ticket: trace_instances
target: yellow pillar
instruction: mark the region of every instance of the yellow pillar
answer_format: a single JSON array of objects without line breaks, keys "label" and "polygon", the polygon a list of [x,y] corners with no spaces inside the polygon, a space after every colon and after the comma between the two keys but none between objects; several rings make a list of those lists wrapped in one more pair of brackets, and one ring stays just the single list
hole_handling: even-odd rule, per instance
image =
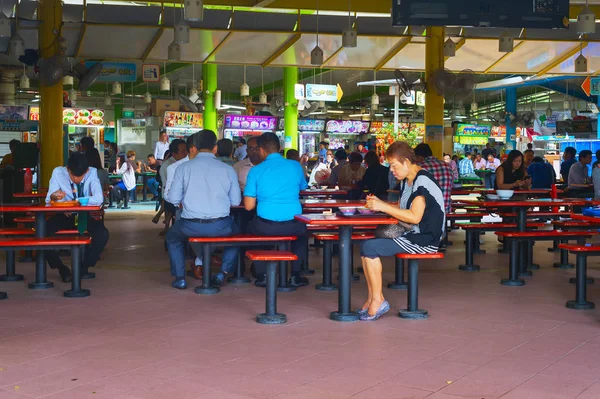
[{"label": "yellow pillar", "polygon": [[[425,127],[426,131],[425,140],[431,147],[434,156],[441,158],[443,149],[444,113],[444,100],[443,96],[438,95],[433,85],[428,83],[428,89],[426,94],[425,109]],[[436,69],[444,67],[444,57],[443,53],[444,35],[444,27],[428,27],[426,37],[425,77],[427,82],[431,82],[431,75]]]},{"label": "yellow pillar", "polygon": [[[40,157],[41,163],[41,180],[38,184],[42,187],[47,187],[54,168],[63,164],[63,120],[62,116],[63,102],[63,90],[62,81],[51,87],[40,85],[40,114],[39,139],[41,151]],[[40,22],[38,30],[38,41],[41,52],[41,57],[46,59],[57,54],[57,47],[56,32],[60,31],[60,27],[62,23],[62,0],[40,0],[38,7],[38,18]]]}]

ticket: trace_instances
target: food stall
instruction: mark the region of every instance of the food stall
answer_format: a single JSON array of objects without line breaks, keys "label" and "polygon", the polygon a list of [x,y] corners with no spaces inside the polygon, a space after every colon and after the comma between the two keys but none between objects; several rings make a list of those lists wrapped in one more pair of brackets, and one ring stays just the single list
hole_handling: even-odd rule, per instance
[{"label": "food stall", "polygon": [[224,120],[224,137],[235,141],[239,138],[247,138],[260,135],[266,132],[275,132],[277,127],[277,117],[269,116],[243,115],[226,114]]},{"label": "food stall", "polygon": [[454,153],[458,153],[463,154],[476,148],[481,152],[481,151],[489,141],[491,130],[491,125],[462,124],[460,123],[455,125],[454,140]]},{"label": "food stall", "polygon": [[67,125],[68,131],[68,148],[70,153],[78,150],[77,146],[81,139],[86,136],[92,137],[99,151],[103,163],[104,149],[104,110],[98,109],[88,109],[66,108],[63,111],[63,123]]},{"label": "food stall", "polygon": [[172,111],[166,111],[164,115],[163,124],[169,138],[169,140],[177,139],[185,139],[191,135],[202,130],[203,128],[203,114],[201,113],[182,112]]},{"label": "food stall", "polygon": [[422,142],[425,132],[425,125],[422,123],[398,123],[398,132],[394,134],[394,129],[393,122],[388,122],[376,121],[371,123],[370,134],[376,138],[376,149],[379,154],[384,154],[389,145],[397,141],[405,141],[412,147],[413,147]]},{"label": "food stall", "polygon": [[318,152],[318,143],[320,138],[320,134],[325,130],[325,120],[321,119],[298,119],[299,149],[300,154],[312,154]]},{"label": "food stall", "polygon": [[353,145],[360,134],[365,134],[369,133],[370,122],[345,120],[327,120],[325,128],[325,135],[329,140],[329,149],[333,150]]}]

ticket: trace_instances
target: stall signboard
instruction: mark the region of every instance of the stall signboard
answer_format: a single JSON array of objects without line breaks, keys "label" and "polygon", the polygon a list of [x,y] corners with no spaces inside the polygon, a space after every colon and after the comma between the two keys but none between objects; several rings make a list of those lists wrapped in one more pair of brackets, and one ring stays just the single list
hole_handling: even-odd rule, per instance
[{"label": "stall signboard", "polygon": [[505,138],[506,136],[506,126],[494,126],[491,128],[491,132],[490,137],[497,138]]},{"label": "stall signboard", "polygon": [[456,135],[461,136],[481,136],[490,137],[490,126],[484,125],[460,124],[458,124],[456,128]]},{"label": "stall signboard", "polygon": [[484,145],[488,143],[488,137],[486,136],[455,136],[454,138],[454,142],[459,144],[466,145],[480,145],[480,146]]},{"label": "stall signboard", "polygon": [[104,126],[104,118],[103,120],[105,114],[104,110],[98,109],[87,109],[65,108],[63,111],[63,123],[70,125],[98,126]]},{"label": "stall signboard", "polygon": [[39,121],[39,111],[40,113],[39,107],[30,107],[29,112],[29,118],[27,119],[34,121]]},{"label": "stall signboard", "polygon": [[0,105],[0,120],[28,120],[29,112],[29,108],[30,107],[26,106]]},{"label": "stall signboard", "polygon": [[321,119],[298,119],[298,131],[303,132],[321,132],[325,130],[325,120]]},{"label": "stall signboard", "polygon": [[159,82],[160,78],[160,66],[156,64],[143,64],[142,67],[142,77],[144,82]]},{"label": "stall signboard", "polygon": [[275,131],[277,124],[277,118],[270,116],[237,115],[225,115],[224,124],[224,129],[236,129],[260,131]]},{"label": "stall signboard", "polygon": [[201,113],[180,112],[174,111],[166,111],[164,115],[164,121],[163,126],[168,128],[195,129],[203,129],[203,114]]},{"label": "stall signboard", "polygon": [[339,102],[343,96],[343,92],[339,84],[337,85],[310,84],[309,84],[306,84],[306,99],[310,101]]},{"label": "stall signboard", "polygon": [[[113,82],[137,82],[137,67],[135,63],[124,63],[102,62],[102,70],[100,75],[96,81]],[[86,62],[85,65],[88,69],[94,66],[97,62]]]},{"label": "stall signboard", "polygon": [[365,134],[369,132],[370,123],[361,121],[339,120],[328,120],[326,124],[326,132],[336,134]]},{"label": "stall signboard", "polygon": [[371,122],[370,131],[370,133],[375,135],[377,134],[388,133],[393,132],[393,122],[392,122],[373,121],[375,122]]}]

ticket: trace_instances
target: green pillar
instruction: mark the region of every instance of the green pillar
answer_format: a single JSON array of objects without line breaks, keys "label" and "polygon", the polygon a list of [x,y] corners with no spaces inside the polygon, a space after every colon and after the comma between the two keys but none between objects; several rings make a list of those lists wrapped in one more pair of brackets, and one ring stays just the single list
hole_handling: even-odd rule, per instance
[{"label": "green pillar", "polygon": [[204,128],[212,131],[219,135],[217,128],[217,110],[215,105],[214,96],[215,92],[217,89],[217,64],[203,64],[203,77],[205,108],[203,115]]},{"label": "green pillar", "polygon": [[115,130],[115,137],[114,142],[116,143],[120,142],[118,140],[118,135],[120,134],[119,129],[119,120],[122,119],[123,115],[123,108],[124,108],[122,103],[116,103],[114,106],[114,111],[115,127],[114,132]]},{"label": "green pillar", "polygon": [[285,149],[298,149],[299,145],[298,130],[298,118],[297,101],[295,98],[295,86],[298,82],[298,67],[283,67],[283,83],[285,107],[284,114],[285,144]]}]

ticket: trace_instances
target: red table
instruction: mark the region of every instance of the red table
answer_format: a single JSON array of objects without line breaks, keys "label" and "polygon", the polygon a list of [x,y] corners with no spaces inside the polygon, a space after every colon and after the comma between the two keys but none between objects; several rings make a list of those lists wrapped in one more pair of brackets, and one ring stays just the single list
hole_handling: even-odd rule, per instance
[{"label": "red table", "polygon": [[351,241],[353,226],[356,225],[364,226],[371,225],[390,225],[398,223],[397,219],[387,216],[355,217],[338,217],[327,219],[322,215],[316,214],[296,215],[295,219],[312,226],[338,226],[340,253],[340,258],[338,311],[331,312],[330,317],[333,321],[347,322],[358,321],[359,317],[357,313],[351,310],[351,272],[352,266],[350,262],[351,256]]},{"label": "red table", "polygon": [[[0,213],[24,213],[31,212],[35,214],[35,238],[41,238],[46,237],[46,215],[54,213],[73,213],[77,212],[79,215],[79,221],[78,228],[80,233],[87,231],[87,219],[89,212],[98,211],[102,211],[102,205],[92,206],[83,206],[79,205],[73,206],[30,205],[5,205],[0,207]],[[36,266],[36,281],[28,284],[30,289],[45,289],[53,287],[53,283],[46,280],[46,272],[44,250],[37,251]]]},{"label": "red table", "polygon": [[[541,199],[513,200],[483,200],[476,203],[483,208],[502,208],[504,207],[513,208],[517,216],[516,221],[518,232],[526,232],[527,213],[527,209],[534,207],[572,206],[582,206],[586,204],[586,199]],[[518,270],[524,270],[521,266],[525,260],[526,253],[524,245],[520,245],[519,248],[518,260],[519,264]],[[510,279],[503,279],[501,283],[504,285],[522,285],[522,281],[518,280],[518,276],[510,276]],[[531,271],[522,273],[524,275],[531,275]]]},{"label": "red table", "polygon": [[301,200],[302,207],[307,209],[316,208],[328,208],[351,207],[366,207],[366,200],[339,200],[315,199],[308,199],[306,200]]},{"label": "red table", "polygon": [[300,191],[300,197],[313,196],[344,196],[348,195],[348,191],[346,190],[324,189],[321,189],[317,190],[306,190]]}]

